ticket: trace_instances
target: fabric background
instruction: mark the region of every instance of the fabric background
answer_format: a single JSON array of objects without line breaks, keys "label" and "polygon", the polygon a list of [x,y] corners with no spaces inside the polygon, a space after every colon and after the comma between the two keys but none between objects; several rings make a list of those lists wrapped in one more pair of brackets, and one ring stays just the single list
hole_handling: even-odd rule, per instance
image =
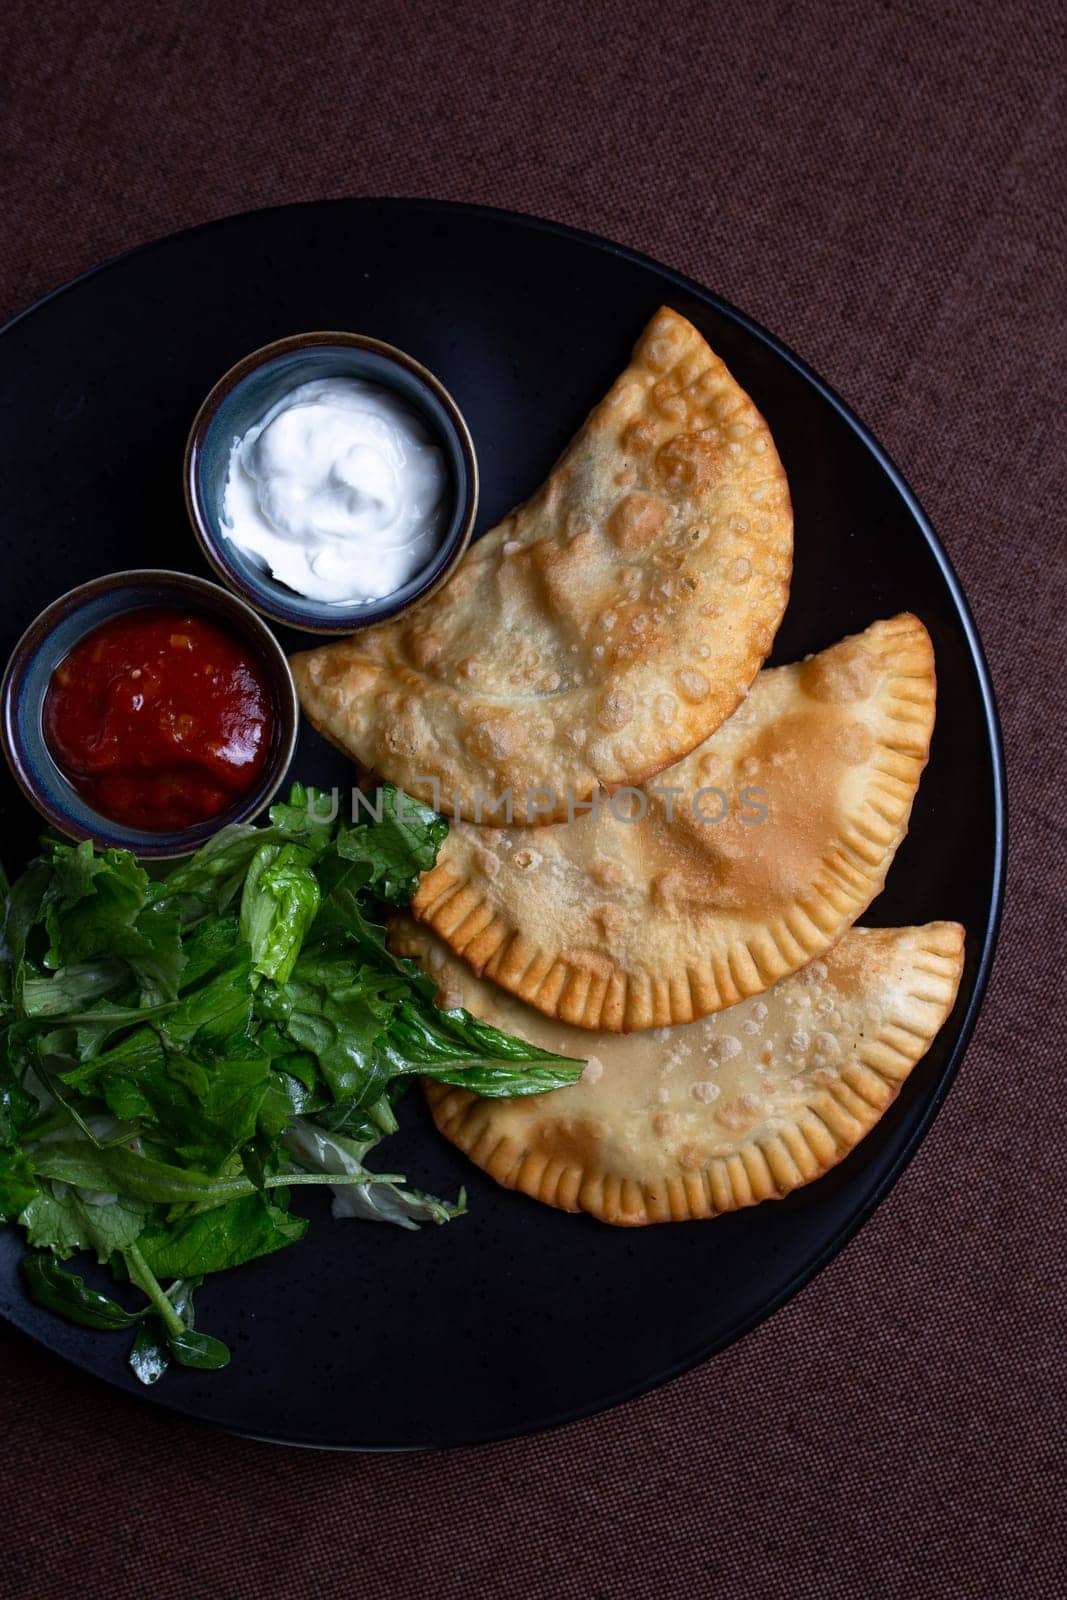
[{"label": "fabric background", "polygon": [[1063,983],[1064,527],[1055,469],[1063,464],[1064,169],[1063,12],[1049,0],[764,0],[465,5],[449,0],[295,5],[14,0],[0,25],[5,90],[0,311],[6,315],[106,256],[180,227],[266,203],[351,193],[430,195],[504,205],[592,229],[651,253],[713,287],[779,333],[848,399],[900,464],[946,542],[985,637],[1005,726],[1013,807],[1012,869],[1000,955],[984,1014],[947,1107],[893,1195],[839,1259],[784,1310],[719,1358],[639,1402],[548,1436],[444,1456],[359,1458],[284,1451],[181,1424],[104,1391],[6,1329],[1,1330],[0,1594],[27,1597],[494,1596],[1018,1597],[1063,1596]]}]

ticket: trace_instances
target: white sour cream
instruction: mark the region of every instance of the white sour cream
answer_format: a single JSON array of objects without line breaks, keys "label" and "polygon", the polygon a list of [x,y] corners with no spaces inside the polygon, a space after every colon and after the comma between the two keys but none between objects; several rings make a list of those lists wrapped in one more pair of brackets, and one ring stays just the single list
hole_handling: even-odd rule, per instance
[{"label": "white sour cream", "polygon": [[440,541],[445,523],[447,472],[442,453],[416,415],[389,389],[356,379],[332,378],[307,382],[284,396],[232,446],[223,504],[223,533],[281,582],[305,597],[332,604],[351,604],[378,599],[396,591],[424,567]]}]

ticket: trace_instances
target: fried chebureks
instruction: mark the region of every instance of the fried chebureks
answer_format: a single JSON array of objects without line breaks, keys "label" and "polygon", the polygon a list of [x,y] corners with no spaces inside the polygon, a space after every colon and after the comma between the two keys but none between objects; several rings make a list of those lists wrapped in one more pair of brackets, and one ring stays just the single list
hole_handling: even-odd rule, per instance
[{"label": "fried chebureks", "polygon": [[421,883],[411,909],[475,969],[554,1018],[585,1027],[624,1031],[688,1022],[759,993],[828,950],[878,893],[906,828],[934,724],[935,680],[931,642],[919,619],[903,613],[798,664],[762,671],[744,705],[716,733],[641,795],[626,796],[636,816],[612,804],[562,825],[531,829],[452,826],[434,868]]},{"label": "fried chebureks", "polygon": [[482,794],[494,802],[508,790],[520,798],[519,820],[560,821],[576,799],[648,778],[686,754],[732,713],[770,649],[787,600],[792,554],[792,516],[786,479],[766,423],[718,357],[685,318],[664,307],[647,326],[627,367],[575,437],[538,493],[470,548],[451,580],[411,615],[292,657],[302,708],[313,725],[365,769],[441,809],[482,821]]},{"label": "fried chebureks", "polygon": [[764,993],[700,1022],[625,1036],[589,1033],[552,1020],[471,973],[434,935],[403,918],[392,931],[393,948],[415,957],[440,984],[440,999],[553,1051],[588,1058],[583,1078],[574,1086],[530,1098],[488,1101],[458,1088],[427,1082],[426,1091],[438,1129],[498,1182],[555,1206],[623,1225],[704,1218],[782,1195],[818,1177],[846,1156],[881,1117],[951,1011],[962,971],[964,930],[950,921],[903,929],[853,929],[826,955]]}]

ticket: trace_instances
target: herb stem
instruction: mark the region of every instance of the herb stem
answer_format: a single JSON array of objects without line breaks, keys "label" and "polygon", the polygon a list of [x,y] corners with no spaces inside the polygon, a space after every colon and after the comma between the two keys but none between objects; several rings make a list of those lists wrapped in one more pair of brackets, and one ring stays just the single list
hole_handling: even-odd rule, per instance
[{"label": "herb stem", "polygon": [[370,1172],[354,1174],[348,1173],[304,1173],[280,1174],[264,1178],[263,1188],[287,1187],[293,1185],[367,1185],[380,1182],[387,1183],[402,1183],[406,1181],[404,1175]]},{"label": "herb stem", "polygon": [[177,1337],[185,1332],[185,1324],[164,1292],[135,1243],[130,1243],[123,1252],[131,1278],[148,1297],[170,1337]]}]

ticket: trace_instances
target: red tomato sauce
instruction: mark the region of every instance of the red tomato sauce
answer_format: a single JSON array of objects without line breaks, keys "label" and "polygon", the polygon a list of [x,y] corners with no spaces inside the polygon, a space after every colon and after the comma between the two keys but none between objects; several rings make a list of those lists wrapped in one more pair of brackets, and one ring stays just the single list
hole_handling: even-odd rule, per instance
[{"label": "red tomato sauce", "polygon": [[268,753],[273,722],[272,700],[263,671],[249,650],[235,637],[204,618],[174,609],[156,608],[125,613],[83,637],[54,671],[43,705],[43,730],[51,754],[81,796],[99,812],[118,823],[154,833],[181,829],[218,815],[245,794],[259,779]]}]

